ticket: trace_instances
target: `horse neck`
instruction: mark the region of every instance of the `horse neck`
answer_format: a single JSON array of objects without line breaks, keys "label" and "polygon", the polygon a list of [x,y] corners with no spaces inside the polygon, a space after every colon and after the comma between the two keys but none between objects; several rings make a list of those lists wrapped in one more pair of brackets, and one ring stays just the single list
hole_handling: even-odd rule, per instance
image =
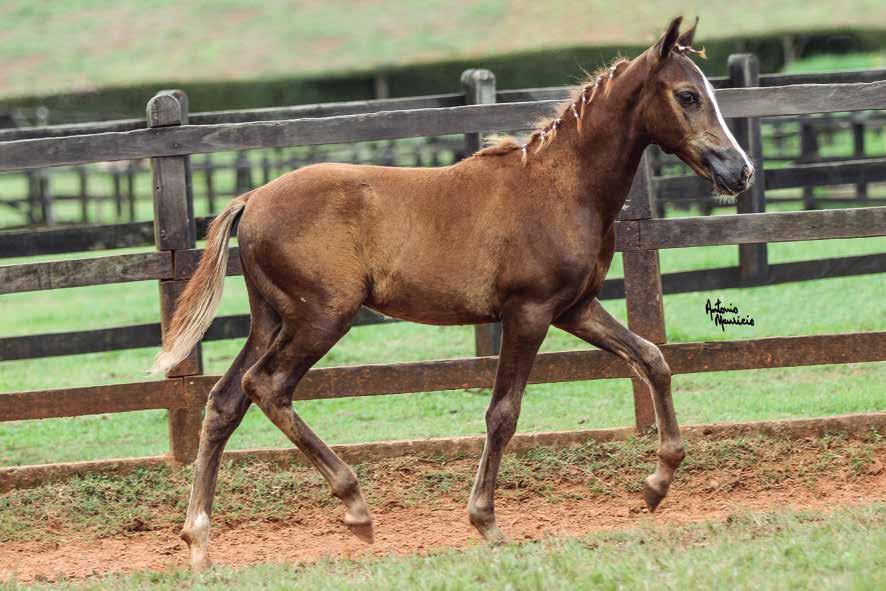
[{"label": "horse neck", "polygon": [[631,79],[625,74],[623,79],[610,80],[611,87],[608,92],[599,94],[587,107],[582,119],[580,133],[569,107],[561,118],[563,122],[555,139],[535,155],[557,169],[560,175],[573,175],[574,198],[580,203],[596,209],[607,226],[613,222],[624,205],[644,149],[649,145],[649,140],[641,131],[636,97],[639,89],[639,82]]}]

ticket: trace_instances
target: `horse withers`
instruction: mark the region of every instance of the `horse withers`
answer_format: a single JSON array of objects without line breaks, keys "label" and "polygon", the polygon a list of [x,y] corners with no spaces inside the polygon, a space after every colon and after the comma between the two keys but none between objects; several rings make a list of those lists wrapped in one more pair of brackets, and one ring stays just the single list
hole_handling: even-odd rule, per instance
[{"label": "horse withers", "polygon": [[154,369],[164,372],[184,359],[210,325],[222,292],[228,253],[227,242],[237,218],[240,256],[251,308],[252,328],[241,353],[209,394],[182,538],[189,544],[193,568],[208,567],[209,519],[222,450],[252,402],[316,465],[345,507],[344,523],[371,535],[371,518],[354,472],[294,413],[291,395],[302,377],[348,330],[361,305],[403,320],[440,325],[503,322],[503,335],[493,393],[486,417],[486,442],[468,506],[469,521],[493,543],[504,539],[495,521],[494,490],[504,448],[516,430],[523,393],[539,347],[551,324],[624,359],[651,388],[660,439],[657,470],[645,480],[644,498],[651,511],[661,503],[685,454],[672,402],[669,367],[657,346],[629,331],[605,311],[597,298],[615,251],[614,221],[624,204],[644,148],[653,143],[678,156],[699,175],[711,181],[716,192],[734,195],[748,188],[754,168],[726,127],[710,84],[692,60],[695,26],[681,34],[677,17],[657,43],[633,60],[620,60],[588,79],[553,119],[542,122],[523,142],[505,138],[452,166],[429,169],[319,163],[285,175],[232,201],[213,223],[199,267],[183,293]]}]

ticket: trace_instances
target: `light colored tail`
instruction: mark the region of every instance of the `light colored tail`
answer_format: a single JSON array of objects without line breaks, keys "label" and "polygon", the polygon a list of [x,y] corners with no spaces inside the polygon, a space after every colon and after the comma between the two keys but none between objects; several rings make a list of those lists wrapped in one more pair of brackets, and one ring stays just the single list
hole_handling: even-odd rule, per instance
[{"label": "light colored tail", "polygon": [[170,325],[165,333],[162,350],[155,357],[153,367],[148,372],[152,374],[165,373],[183,361],[202,338],[214,318],[222,295],[229,252],[227,245],[234,223],[246,205],[249,192],[233,200],[222,213],[215,218],[209,228],[206,247],[197,269],[185,288],[177,303],[177,307]]}]

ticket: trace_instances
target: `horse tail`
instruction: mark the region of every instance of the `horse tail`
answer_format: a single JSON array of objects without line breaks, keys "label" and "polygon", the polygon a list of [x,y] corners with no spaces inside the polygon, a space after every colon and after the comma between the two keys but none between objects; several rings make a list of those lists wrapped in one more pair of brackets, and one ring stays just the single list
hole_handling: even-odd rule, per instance
[{"label": "horse tail", "polygon": [[177,306],[171,322],[164,336],[162,349],[154,359],[153,367],[148,371],[152,374],[165,373],[183,361],[198,343],[209,327],[216,313],[223,291],[229,252],[227,245],[235,223],[245,207],[250,192],[236,198],[214,219],[209,228],[206,247],[196,270],[177,302]]}]

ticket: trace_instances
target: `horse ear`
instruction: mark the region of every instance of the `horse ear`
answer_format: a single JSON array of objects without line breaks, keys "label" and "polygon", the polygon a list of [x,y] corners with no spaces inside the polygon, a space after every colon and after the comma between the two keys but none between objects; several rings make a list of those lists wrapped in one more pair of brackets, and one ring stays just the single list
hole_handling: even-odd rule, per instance
[{"label": "horse ear", "polygon": [[699,19],[700,18],[696,17],[695,21],[690,29],[687,30],[680,34],[678,39],[677,44],[684,47],[691,47],[694,39],[694,37]]},{"label": "horse ear", "polygon": [[661,60],[666,59],[670,54],[677,41],[679,34],[679,28],[682,22],[682,17],[677,17],[672,20],[664,34],[656,44],[655,49],[656,57]]}]

